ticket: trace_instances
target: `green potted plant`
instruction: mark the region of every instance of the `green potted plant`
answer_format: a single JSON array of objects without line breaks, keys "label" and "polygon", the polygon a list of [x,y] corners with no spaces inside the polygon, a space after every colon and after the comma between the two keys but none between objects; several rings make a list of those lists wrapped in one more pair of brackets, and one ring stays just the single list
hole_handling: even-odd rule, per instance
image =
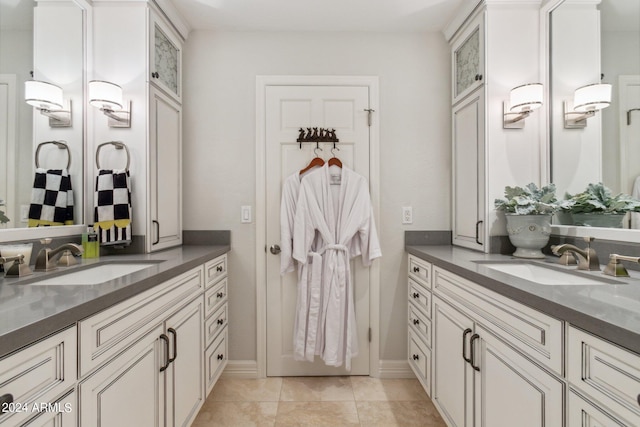
[{"label": "green potted plant", "polygon": [[551,184],[538,188],[533,182],[524,187],[505,187],[505,196],[495,200],[495,210],[504,212],[507,223],[507,231],[511,242],[516,248],[513,256],[524,258],[545,258],[541,250],[548,242],[551,231],[551,217],[558,208],[558,204],[555,192],[555,185]]},{"label": "green potted plant", "polygon": [[610,189],[605,186],[601,183],[594,184],[590,182],[584,192],[573,195],[566,194],[565,199],[560,204],[560,208],[566,212],[570,212],[575,225],[601,227],[622,228],[622,221],[627,212],[640,212],[640,201],[626,194],[621,193],[614,196]]},{"label": "green potted plant", "polygon": [[[1,210],[0,208],[0,224],[5,224],[9,222],[10,220],[5,214],[4,210]],[[5,206],[5,203],[3,199],[0,199],[0,207]]]}]

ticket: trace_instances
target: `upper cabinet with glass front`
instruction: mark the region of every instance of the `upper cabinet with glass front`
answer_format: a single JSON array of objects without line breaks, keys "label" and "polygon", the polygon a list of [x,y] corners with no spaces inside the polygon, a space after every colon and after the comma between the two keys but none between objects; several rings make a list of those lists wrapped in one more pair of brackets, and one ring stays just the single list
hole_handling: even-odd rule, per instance
[{"label": "upper cabinet with glass front", "polygon": [[484,83],[484,14],[478,14],[455,38],[452,44],[452,68],[453,72],[452,87],[452,104],[455,104]]},{"label": "upper cabinet with glass front", "polygon": [[181,84],[182,76],[182,44],[181,40],[167,23],[154,13],[150,13],[150,29],[151,33],[149,38],[150,44],[150,82],[157,86],[171,96],[181,104],[182,90]]}]

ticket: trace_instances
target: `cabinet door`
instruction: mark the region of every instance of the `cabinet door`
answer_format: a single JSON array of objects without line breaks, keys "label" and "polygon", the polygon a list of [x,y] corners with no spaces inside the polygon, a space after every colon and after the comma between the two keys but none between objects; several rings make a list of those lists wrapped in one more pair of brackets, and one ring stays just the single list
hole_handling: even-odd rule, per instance
[{"label": "cabinet door", "polygon": [[452,240],[453,244],[485,252],[488,226],[485,222],[485,164],[484,131],[484,90],[480,89],[452,109],[452,146],[453,174],[452,179],[453,199]]},{"label": "cabinet door", "polygon": [[150,193],[149,197],[151,218],[148,224],[147,240],[148,251],[154,251],[182,244],[181,149],[181,107],[157,89],[150,87],[150,151]]},{"label": "cabinet door", "polygon": [[484,15],[481,13],[470,22],[452,42],[452,103],[455,104],[483,84],[484,78]]},{"label": "cabinet door", "polygon": [[159,339],[163,331],[162,325],[160,324],[150,332],[140,339],[130,348],[98,370],[78,385],[80,408],[80,426],[118,427],[123,426],[164,426],[164,376],[160,371],[160,366],[164,365],[168,343]]},{"label": "cabinet door", "polygon": [[202,298],[198,297],[185,307],[169,318],[166,322],[166,330],[171,342],[171,363],[166,371],[167,375],[167,394],[166,398],[167,406],[167,426],[188,426],[193,421],[205,399],[204,370],[204,331],[203,302]]},{"label": "cabinet door", "polygon": [[46,409],[23,425],[25,427],[73,427],[77,426],[77,401],[75,391],[72,391],[62,398],[53,403],[49,404]]},{"label": "cabinet door", "polygon": [[181,102],[182,86],[181,82],[182,76],[182,43],[180,39],[164,21],[152,12],[150,12],[150,77],[150,81],[173,97],[176,101]]},{"label": "cabinet door", "polygon": [[465,360],[463,356],[463,347],[466,347],[466,357],[469,357],[470,349],[463,344],[463,340],[468,343],[474,326],[473,321],[445,302],[434,296],[433,317],[433,344],[432,355],[434,364],[432,370],[432,398],[440,413],[446,420],[449,427],[471,427],[473,423],[473,369]]},{"label": "cabinet door", "polygon": [[474,364],[480,368],[476,372],[475,391],[475,425],[479,427],[529,427],[562,426],[564,417],[563,413],[564,387],[562,382],[543,370],[481,327],[477,327],[476,331],[480,338],[473,344],[475,356]]},{"label": "cabinet door", "polygon": [[568,427],[626,427],[634,424],[618,419],[600,409],[594,404],[584,399],[571,390],[569,394],[568,419]]}]

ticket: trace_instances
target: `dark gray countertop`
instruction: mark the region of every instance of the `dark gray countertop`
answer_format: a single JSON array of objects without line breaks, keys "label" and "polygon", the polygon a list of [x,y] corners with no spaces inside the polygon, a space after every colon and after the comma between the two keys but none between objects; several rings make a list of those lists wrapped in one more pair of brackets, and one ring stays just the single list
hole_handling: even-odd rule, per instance
[{"label": "dark gray countertop", "polygon": [[[127,299],[223,254],[231,250],[229,245],[213,246],[198,246],[183,246],[149,254],[104,256],[98,259],[83,259],[78,265],[64,268],[60,267],[55,271],[44,273],[36,272],[32,275],[21,278],[0,278],[0,357],[44,337],[67,327],[112,305]],[[39,279],[53,277],[105,262],[151,262],[150,267],[100,284],[75,286],[69,285],[56,285],[42,286],[31,283]]]},{"label": "dark gray countertop", "polygon": [[[486,265],[474,261],[498,261],[517,260],[512,257],[503,255],[482,253],[448,245],[446,246],[406,246],[405,250],[409,253],[443,268],[519,302],[599,336],[635,352],[640,354],[640,273],[631,270],[632,278],[616,278],[604,275],[600,272],[578,272],[592,278],[620,282],[620,284],[592,285],[543,285],[491,269]],[[576,266],[562,266],[557,264],[557,258],[535,261],[557,269],[574,271]]]}]

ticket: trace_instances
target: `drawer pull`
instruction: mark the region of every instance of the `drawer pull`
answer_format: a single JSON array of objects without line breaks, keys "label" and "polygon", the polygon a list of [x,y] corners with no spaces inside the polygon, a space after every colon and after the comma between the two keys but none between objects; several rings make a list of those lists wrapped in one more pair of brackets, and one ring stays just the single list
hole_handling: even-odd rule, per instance
[{"label": "drawer pull", "polygon": [[224,323],[224,319],[217,319],[217,323],[218,325],[222,325]]},{"label": "drawer pull", "polygon": [[419,325],[420,323],[419,319],[413,319],[413,324],[415,325]]},{"label": "drawer pull", "polygon": [[1,396],[0,397],[0,413],[2,413],[9,412],[8,408],[9,404],[13,403],[14,399],[12,394],[7,393]]},{"label": "drawer pull", "polygon": [[478,338],[479,340],[479,335],[477,334],[473,334],[470,340],[471,354],[471,365],[475,371],[480,371],[480,368],[474,364],[475,358],[475,343]]},{"label": "drawer pull", "polygon": [[420,272],[420,268],[418,267],[413,267],[413,272],[416,273]]},{"label": "drawer pull", "polygon": [[413,293],[413,295],[412,295],[414,299],[415,299],[419,298],[420,294],[418,293]]},{"label": "drawer pull", "polygon": [[218,354],[217,356],[217,360],[222,360],[224,359],[224,355],[222,354]]},{"label": "drawer pull", "polygon": [[161,333],[160,338],[160,339],[165,342],[165,365],[160,368],[160,372],[161,372],[165,371],[168,367],[170,362],[169,351],[169,339],[167,335]]},{"label": "drawer pull", "polygon": [[173,357],[169,359],[169,363],[170,363],[174,362],[177,356],[177,332],[176,330],[172,328],[168,328],[168,330],[166,330],[174,336],[173,349]]},{"label": "drawer pull", "polygon": [[468,334],[472,333],[472,329],[468,328],[463,332],[462,347],[462,354],[463,358],[467,363],[472,364],[472,360],[471,358],[467,358],[466,353],[467,353],[466,346],[466,338]]},{"label": "drawer pull", "polygon": [[223,270],[223,269],[222,265],[220,265],[216,267],[216,271],[218,272],[222,272]]},{"label": "drawer pull", "polygon": [[637,399],[639,406],[640,404],[640,394],[638,394]]},{"label": "drawer pull", "polygon": [[414,353],[412,357],[414,361],[418,361],[419,359],[419,355],[415,354]]},{"label": "drawer pull", "polygon": [[220,292],[219,292],[216,294],[217,298],[222,298],[226,295],[224,293]]}]

